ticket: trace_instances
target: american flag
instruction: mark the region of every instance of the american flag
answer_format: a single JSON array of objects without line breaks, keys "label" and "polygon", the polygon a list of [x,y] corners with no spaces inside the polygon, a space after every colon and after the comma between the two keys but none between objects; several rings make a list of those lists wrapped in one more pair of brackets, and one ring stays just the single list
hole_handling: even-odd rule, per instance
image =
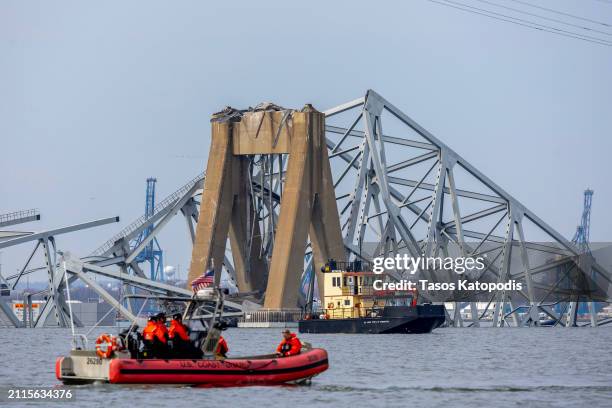
[{"label": "american flag", "polygon": [[213,286],[214,282],[214,270],[210,269],[203,274],[199,277],[192,281],[191,285],[194,292],[196,292],[200,289],[208,287]]}]

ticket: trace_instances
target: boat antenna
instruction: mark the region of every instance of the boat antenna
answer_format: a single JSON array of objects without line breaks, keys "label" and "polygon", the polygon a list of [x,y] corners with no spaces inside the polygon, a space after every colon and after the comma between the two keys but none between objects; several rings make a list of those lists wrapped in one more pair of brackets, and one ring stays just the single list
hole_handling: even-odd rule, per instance
[{"label": "boat antenna", "polygon": [[71,326],[72,338],[72,342],[73,348],[76,348],[75,330],[74,325],[73,313],[72,306],[70,289],[69,282],[65,260],[63,260],[63,266],[64,276],[66,287],[67,296],[69,313]]}]

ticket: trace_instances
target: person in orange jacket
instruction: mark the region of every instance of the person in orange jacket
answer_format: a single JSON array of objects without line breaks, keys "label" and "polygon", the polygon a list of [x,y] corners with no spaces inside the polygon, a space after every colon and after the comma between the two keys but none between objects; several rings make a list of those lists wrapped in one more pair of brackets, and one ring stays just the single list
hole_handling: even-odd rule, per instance
[{"label": "person in orange jacket", "polygon": [[296,355],[300,353],[302,345],[301,346],[301,341],[297,338],[296,334],[287,329],[282,332],[283,336],[283,340],[282,341],[277,348],[277,355],[283,356],[283,357]]},{"label": "person in orange jacket", "polygon": [[189,329],[182,322],[182,317],[179,313],[175,313],[171,322],[168,331],[168,338],[171,340],[179,339],[185,341],[190,341],[189,333]]},{"label": "person in orange jacket", "polygon": [[157,315],[157,330],[155,331],[155,335],[158,340],[162,343],[166,345],[167,345],[168,337],[168,329],[166,326],[166,317],[165,313],[161,312]]},{"label": "person in orange jacket", "polygon": [[143,340],[146,347],[145,357],[150,358],[160,358],[165,356],[165,352],[167,341],[163,333],[163,329],[160,328],[159,315],[149,317],[146,327],[143,330]]},{"label": "person in orange jacket", "polygon": [[223,359],[227,357],[227,354],[229,350],[228,344],[227,343],[223,336],[220,336],[218,341],[217,346],[215,353],[215,357],[218,359]]},{"label": "person in orange jacket", "polygon": [[165,314],[162,312],[152,317],[154,327],[150,327],[148,324],[143,333],[143,337],[145,337],[145,343],[148,339],[148,348],[151,350],[153,358],[167,358],[168,354],[168,331],[165,325]]},{"label": "person in orange jacket", "polygon": [[157,320],[155,316],[149,316],[147,324],[143,330],[143,340],[148,343],[149,342],[153,342],[155,338],[155,331],[157,328],[157,324],[156,320]]},{"label": "person in orange jacket", "polygon": [[182,358],[187,358],[192,354],[192,350],[188,327],[182,323],[182,316],[178,313],[174,314],[168,330],[168,337],[171,345],[171,349],[175,357]]}]

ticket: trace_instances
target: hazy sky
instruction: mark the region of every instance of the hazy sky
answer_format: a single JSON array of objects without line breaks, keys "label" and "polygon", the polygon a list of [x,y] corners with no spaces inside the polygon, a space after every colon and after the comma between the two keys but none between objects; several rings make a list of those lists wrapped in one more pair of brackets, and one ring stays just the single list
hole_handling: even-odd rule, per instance
[{"label": "hazy sky", "polygon": [[[204,169],[209,145],[209,115],[227,105],[243,107],[270,100],[287,107],[301,107],[308,101],[322,110],[363,95],[371,87],[458,152],[569,239],[580,218],[583,189],[594,188],[592,241],[612,241],[612,193],[610,184],[612,141],[612,48],[546,33],[468,13],[423,0],[401,1],[215,2],[103,1],[0,1],[0,213],[35,207],[41,210],[43,220],[16,228],[39,230],[120,214],[123,223],[59,238],[58,246],[84,256],[143,212],[145,178],[156,175],[160,199]],[[612,4],[594,0],[533,0],[535,4],[602,21],[612,22]],[[178,219],[161,238],[169,263],[187,265],[190,252],[183,221]],[[4,271],[15,271],[31,246],[3,250],[2,260]],[[477,7],[491,7],[476,0],[456,0]],[[528,9],[508,0],[494,0],[500,4]],[[576,23],[586,23],[553,14],[545,15]]]}]

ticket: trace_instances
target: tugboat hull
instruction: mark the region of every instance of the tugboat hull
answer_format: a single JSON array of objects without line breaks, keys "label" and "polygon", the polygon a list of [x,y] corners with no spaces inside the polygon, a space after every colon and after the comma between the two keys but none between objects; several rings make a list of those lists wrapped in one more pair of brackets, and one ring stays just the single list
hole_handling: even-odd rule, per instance
[{"label": "tugboat hull", "polygon": [[373,334],[400,333],[428,333],[443,324],[445,320],[444,306],[438,305],[421,305],[414,307],[399,307],[385,308],[380,317],[372,317],[337,319],[321,319],[299,320],[299,329],[300,333],[345,333],[354,334],[358,333]]}]

